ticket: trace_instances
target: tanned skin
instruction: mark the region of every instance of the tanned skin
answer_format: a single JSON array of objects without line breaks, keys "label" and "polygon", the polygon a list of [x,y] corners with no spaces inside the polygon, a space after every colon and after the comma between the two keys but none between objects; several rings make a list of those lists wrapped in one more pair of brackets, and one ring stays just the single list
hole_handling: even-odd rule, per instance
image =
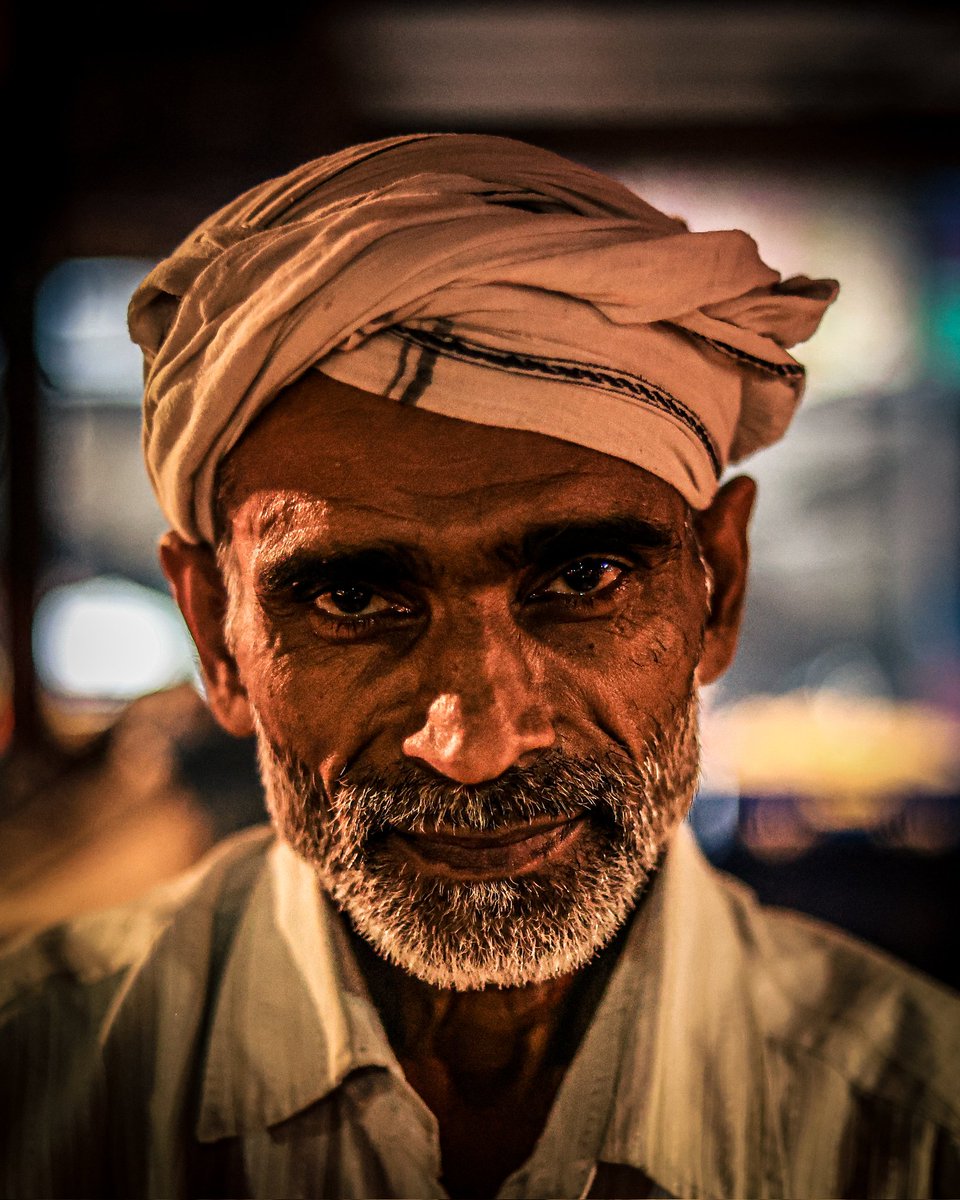
[{"label": "tanned skin", "polygon": [[[161,544],[161,561],[198,647],[210,705],[221,726],[238,737],[252,734],[254,707],[268,735],[317,768],[328,789],[347,771],[389,771],[405,763],[457,783],[481,783],[556,746],[571,755],[601,755],[614,750],[638,760],[655,728],[668,723],[691,685],[717,679],[733,657],[742,607],[747,561],[746,531],[755,488],[746,476],[727,483],[708,510],[694,515],[672,486],[632,464],[542,435],[469,424],[386,401],[313,372],[284,392],[249,429],[226,461],[228,527],[240,597],[229,642],[223,629],[227,594],[212,550],[167,533]],[[523,987],[456,992],[430,986],[364,952],[368,979],[407,1079],[439,1120],[444,1184],[453,1195],[488,1196],[532,1153],[589,1009],[610,955],[569,976]],[[318,563],[337,555],[353,571],[330,586],[312,582]],[[417,865],[450,876],[470,871],[469,854],[454,862]],[[574,594],[569,579],[588,581],[586,594]]]}]

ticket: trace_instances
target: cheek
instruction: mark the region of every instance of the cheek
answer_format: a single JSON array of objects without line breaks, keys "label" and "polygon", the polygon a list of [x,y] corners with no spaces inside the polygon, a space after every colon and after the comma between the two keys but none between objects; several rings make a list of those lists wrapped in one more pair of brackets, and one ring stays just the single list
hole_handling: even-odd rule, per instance
[{"label": "cheek", "polygon": [[289,627],[260,618],[246,626],[246,636],[237,648],[237,665],[250,702],[272,742],[288,749],[319,770],[328,784],[377,735],[398,708],[398,696],[405,694],[403,675],[394,661],[386,663],[383,651],[372,644],[331,645],[312,635],[305,621]]},{"label": "cheek", "polygon": [[561,681],[559,706],[571,728],[569,733],[579,742],[595,737],[598,730],[603,737],[631,750],[641,746],[673,720],[689,699],[700,648],[700,627],[659,615],[621,613],[610,625],[585,638],[574,653],[564,654],[562,665],[555,663],[556,677]]},{"label": "cheek", "polygon": [[654,708],[663,706],[656,703],[661,696],[667,705],[677,697],[686,698],[702,651],[707,608],[701,577],[687,560],[684,570],[679,570],[661,586],[642,596],[637,604],[625,608],[613,624],[613,631],[619,644],[616,652],[619,658],[631,666],[635,685]]},{"label": "cheek", "polygon": [[637,620],[623,618],[617,622],[616,632],[619,642],[619,656],[631,663],[637,673],[664,681],[672,677],[682,680],[688,679],[692,674],[700,655],[702,639],[702,625],[695,625],[661,615]]}]

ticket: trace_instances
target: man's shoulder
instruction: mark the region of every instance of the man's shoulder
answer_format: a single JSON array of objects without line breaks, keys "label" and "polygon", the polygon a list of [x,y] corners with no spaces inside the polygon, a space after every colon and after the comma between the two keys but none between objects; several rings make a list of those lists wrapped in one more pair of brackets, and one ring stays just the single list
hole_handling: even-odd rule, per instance
[{"label": "man's shoulder", "polygon": [[[228,938],[259,877],[273,839],[271,830],[257,828],[222,842],[190,870],[133,902],[50,927],[7,947],[0,962],[0,1195],[115,1195],[105,1182],[113,1168],[112,1129],[122,1129],[123,1162],[146,1164],[149,1121],[145,1115],[165,1068],[158,1034],[166,1030],[166,1046],[182,1044],[184,1060],[189,1061],[199,1021],[188,1000],[201,1012],[207,996],[203,982],[209,975],[218,935]],[[135,1169],[136,1187],[120,1189],[120,1194],[145,1190]]]},{"label": "man's shoulder", "polygon": [[756,1012],[766,1045],[785,1062],[818,1066],[822,1072],[837,1077],[853,1094],[913,1110],[960,1135],[960,995],[888,954],[827,923],[798,912],[763,904],[739,881],[716,870],[721,893],[738,930]]},{"label": "man's shoulder", "polygon": [[190,869],[126,904],[78,916],[72,920],[21,936],[0,950],[0,1027],[7,1024],[26,1008],[49,1002],[52,996],[69,992],[73,1005],[84,992],[106,1002],[128,974],[147,960],[166,931],[190,913],[216,910],[219,900],[237,876],[247,876],[265,856],[274,839],[271,828],[263,826],[241,832],[217,844]]}]

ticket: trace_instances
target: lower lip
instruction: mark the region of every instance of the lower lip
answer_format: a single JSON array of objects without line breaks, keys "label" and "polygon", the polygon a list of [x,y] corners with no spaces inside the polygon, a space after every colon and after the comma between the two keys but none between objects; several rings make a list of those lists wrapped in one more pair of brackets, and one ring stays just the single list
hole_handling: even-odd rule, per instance
[{"label": "lower lip", "polygon": [[421,873],[460,879],[480,879],[521,875],[535,870],[568,852],[583,834],[587,821],[585,815],[549,827],[536,829],[525,835],[521,832],[514,833],[457,835],[394,833],[391,838],[415,864]]}]

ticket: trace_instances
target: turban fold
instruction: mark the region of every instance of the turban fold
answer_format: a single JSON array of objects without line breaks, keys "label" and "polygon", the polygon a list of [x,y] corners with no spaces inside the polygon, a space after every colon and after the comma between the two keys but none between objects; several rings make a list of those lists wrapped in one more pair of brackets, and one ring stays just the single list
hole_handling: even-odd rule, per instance
[{"label": "turban fold", "polygon": [[375,393],[463,420],[548,434],[631,461],[671,482],[694,508],[709,504],[724,466],[781,437],[800,398],[805,375],[786,348],[811,336],[838,288],[833,281],[782,278],[760,260],[754,241],[740,230],[694,233],[614,181],[546,151],[501,137],[444,134],[400,137],[363,145],[314,161],[249,191],[205,221],[145,279],[130,302],[130,329],[145,358],[143,450],[162,510],[179,533],[191,541],[213,541],[215,469],[264,406],[311,368]]}]

